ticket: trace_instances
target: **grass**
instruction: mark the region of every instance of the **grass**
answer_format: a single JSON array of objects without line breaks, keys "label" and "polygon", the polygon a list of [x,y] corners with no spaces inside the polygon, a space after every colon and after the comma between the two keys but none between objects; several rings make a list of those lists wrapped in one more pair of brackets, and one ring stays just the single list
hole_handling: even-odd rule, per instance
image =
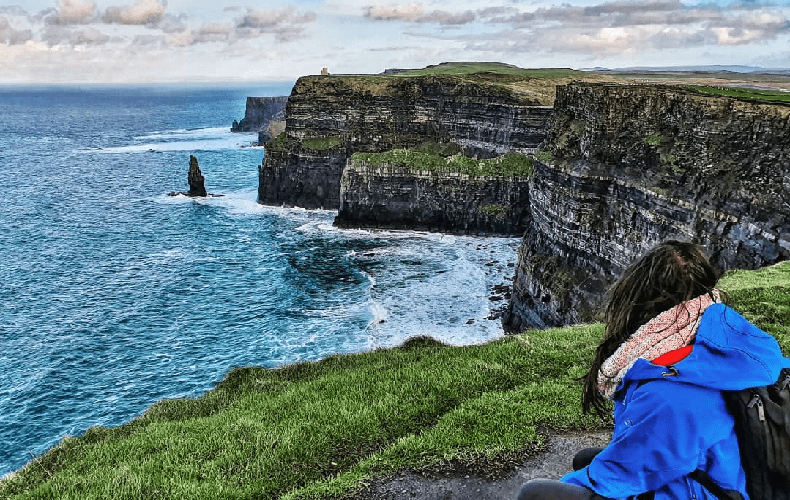
[{"label": "grass", "polygon": [[[320,137],[316,138],[305,139],[301,141],[301,145],[308,149],[319,151],[333,148],[339,145],[342,142],[340,137]],[[271,140],[266,143],[268,149],[274,151],[281,151],[286,150],[289,146],[289,144],[294,145],[298,144],[298,140],[290,139],[288,138],[284,130],[281,133]]]},{"label": "grass", "polygon": [[727,292],[736,309],[756,324],[775,336],[786,354],[790,354],[790,261],[781,264],[764,268],[756,271],[735,270],[727,273],[720,282],[720,287]]},{"label": "grass", "polygon": [[540,161],[543,163],[549,164],[551,161],[551,157],[552,159],[551,153],[547,151],[538,150],[534,152],[534,156]]},{"label": "grass", "polygon": [[764,90],[748,88],[735,87],[698,85],[685,85],[687,89],[710,95],[731,97],[770,102],[790,102],[790,92],[786,92],[771,90]]},{"label": "grass", "polygon": [[[552,105],[555,98],[555,89],[557,85],[566,84],[574,80],[599,81],[613,81],[617,78],[610,75],[603,75],[563,68],[550,68],[526,69],[503,63],[489,62],[450,62],[430,66],[420,69],[403,70],[392,74],[369,74],[331,75],[329,82],[340,80],[351,92],[380,96],[403,92],[403,80],[435,76],[442,77],[459,84],[473,84],[485,87],[488,94],[495,95],[504,95],[530,105]],[[311,76],[306,79],[304,83],[314,82],[318,89],[324,86],[328,80],[326,76]]]},{"label": "grass", "polygon": [[427,149],[396,149],[381,153],[356,153],[350,157],[352,161],[358,163],[363,162],[374,166],[389,165],[404,167],[416,172],[425,171],[437,171],[445,174],[458,173],[472,177],[491,176],[528,176],[532,174],[533,168],[533,159],[519,153],[509,153],[495,158],[478,160],[466,156],[460,153],[445,156],[436,150],[429,148]]},{"label": "grass", "polygon": [[326,137],[322,138],[318,138],[304,139],[301,144],[308,149],[317,150],[321,150],[330,149],[340,144],[342,140],[338,137]]},{"label": "grass", "polygon": [[404,71],[393,75],[399,77],[409,77],[435,75],[462,76],[484,73],[496,75],[511,75],[523,78],[563,78],[584,76],[583,72],[565,68],[526,69],[503,63],[493,62],[453,62],[435,65],[420,69]]},{"label": "grass", "polygon": [[[580,376],[584,373],[604,329],[600,323],[524,333],[476,346],[450,347],[425,338],[412,339],[401,347],[358,354],[333,356],[319,362],[294,364],[279,369],[235,368],[213,389],[200,398],[162,401],[131,422],[116,428],[91,428],[84,436],[68,438],[0,485],[0,498],[31,499],[154,498],[205,499],[258,498],[338,498],[370,478],[406,468],[439,467],[454,462],[502,469],[542,446],[541,429],[601,429],[611,424],[580,412]],[[790,347],[790,262],[757,271],[735,271],[720,281],[734,307],[778,338],[786,353]]]}]

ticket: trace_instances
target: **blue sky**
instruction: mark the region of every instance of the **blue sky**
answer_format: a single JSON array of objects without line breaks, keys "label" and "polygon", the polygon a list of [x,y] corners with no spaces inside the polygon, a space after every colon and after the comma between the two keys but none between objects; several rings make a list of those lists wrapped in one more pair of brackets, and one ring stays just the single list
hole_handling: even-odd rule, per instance
[{"label": "blue sky", "polygon": [[688,2],[679,0],[625,1],[568,0],[555,2],[539,0],[402,0],[219,0],[27,0],[20,2],[0,0],[0,83],[138,83],[200,81],[231,82],[289,80],[327,68],[333,73],[378,73],[387,68],[414,68],[446,61],[500,61],[524,67],[607,67],[732,64],[790,69],[790,6],[787,1]]}]

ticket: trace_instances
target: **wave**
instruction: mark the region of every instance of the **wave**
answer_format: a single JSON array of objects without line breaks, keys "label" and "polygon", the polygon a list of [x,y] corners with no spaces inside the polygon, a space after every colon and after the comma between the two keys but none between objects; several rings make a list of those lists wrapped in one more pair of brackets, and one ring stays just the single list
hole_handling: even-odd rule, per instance
[{"label": "wave", "polygon": [[183,129],[157,132],[132,138],[134,144],[106,148],[81,150],[81,152],[114,154],[121,153],[143,153],[148,152],[218,150],[237,149],[251,146],[257,139],[257,133],[232,133],[228,128],[220,127],[213,128]]}]

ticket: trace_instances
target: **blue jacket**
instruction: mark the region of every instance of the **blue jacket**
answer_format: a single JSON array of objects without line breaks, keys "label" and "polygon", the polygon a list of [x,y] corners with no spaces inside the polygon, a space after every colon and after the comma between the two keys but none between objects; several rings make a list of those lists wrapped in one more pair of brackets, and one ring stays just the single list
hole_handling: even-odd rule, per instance
[{"label": "blue jacket", "polygon": [[689,478],[688,474],[698,468],[707,472],[711,478],[726,490],[738,490],[746,500],[745,473],[741,467],[733,417],[727,412],[721,391],[741,389],[774,383],[783,367],[790,367],[790,359],[784,358],[775,339],[750,323],[738,313],[722,304],[714,304],[705,311],[698,330],[693,350],[686,358],[673,365],[677,370],[677,375],[663,376],[670,371],[665,367],[640,359],[627,372],[615,395],[614,420],[615,424],[611,442],[587,467],[562,477],[563,482],[584,486],[607,498],[616,499],[630,499],[641,493],[654,491],[656,500],[717,499],[699,483]]}]

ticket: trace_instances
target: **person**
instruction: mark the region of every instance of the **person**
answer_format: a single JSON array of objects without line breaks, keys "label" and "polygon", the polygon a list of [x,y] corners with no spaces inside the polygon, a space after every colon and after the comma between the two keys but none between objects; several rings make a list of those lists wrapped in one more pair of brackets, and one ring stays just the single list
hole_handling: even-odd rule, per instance
[{"label": "person", "polygon": [[605,312],[605,333],[583,382],[582,410],[605,414],[609,400],[613,401],[614,427],[611,442],[603,449],[583,449],[574,459],[574,471],[557,480],[533,480],[522,486],[517,500],[683,499],[712,500],[718,498],[689,475],[700,468],[728,493],[748,499],[745,474],[741,465],[733,418],[727,410],[721,393],[774,383],[783,367],[790,367],[790,360],[784,357],[776,340],[722,302],[722,295],[715,287],[719,278],[700,246],[678,241],[668,241],[658,245],[630,265],[609,292]]}]

